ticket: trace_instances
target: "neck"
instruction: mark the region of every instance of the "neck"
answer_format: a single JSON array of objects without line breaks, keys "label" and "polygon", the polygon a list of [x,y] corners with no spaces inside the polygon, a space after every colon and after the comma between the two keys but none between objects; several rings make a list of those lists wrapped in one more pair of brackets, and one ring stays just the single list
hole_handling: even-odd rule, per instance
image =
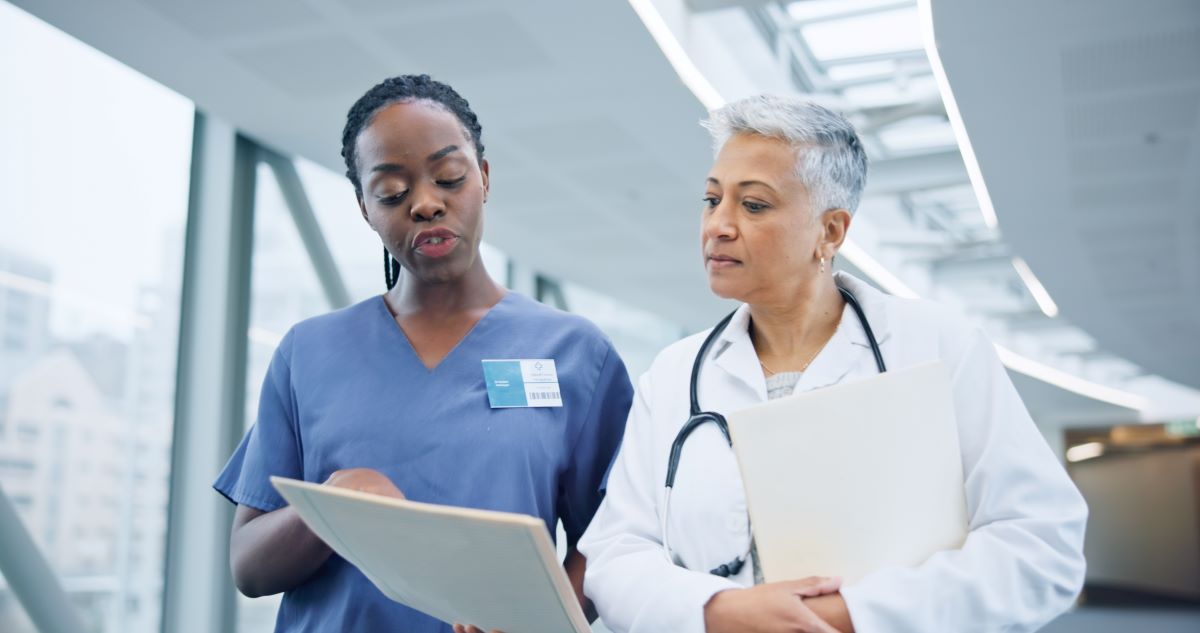
[{"label": "neck", "polygon": [[398,281],[385,297],[397,317],[418,316],[425,318],[435,318],[479,310],[487,310],[500,301],[506,291],[492,280],[481,263],[477,258],[470,270],[460,278],[443,282],[431,282],[418,279],[405,269],[401,269]]},{"label": "neck", "polygon": [[776,300],[750,304],[750,334],[759,358],[776,372],[801,370],[832,336],[840,322],[845,303],[831,276],[819,275],[813,282],[797,289],[793,288]]}]

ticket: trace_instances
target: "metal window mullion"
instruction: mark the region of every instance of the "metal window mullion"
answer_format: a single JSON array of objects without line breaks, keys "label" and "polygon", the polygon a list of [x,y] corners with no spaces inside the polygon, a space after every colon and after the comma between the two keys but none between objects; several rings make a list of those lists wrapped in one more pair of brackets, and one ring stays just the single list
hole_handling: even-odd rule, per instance
[{"label": "metal window mullion", "polygon": [[292,160],[265,148],[260,148],[261,159],[272,169],[291,215],[320,283],[331,306],[336,309],[350,305],[350,295],[341,276],[302,182]]},{"label": "metal window mullion", "polygon": [[164,584],[162,630],[171,633],[230,631],[234,630],[236,600],[228,569],[228,543],[233,507],[211,490],[211,483],[234,449],[243,432],[257,147],[228,124],[197,111],[195,119],[181,305]]},{"label": "metal window mullion", "polygon": [[560,283],[556,280],[538,273],[535,277],[535,298],[540,302],[548,304],[564,311],[569,311],[564,291]]},{"label": "metal window mullion", "polygon": [[4,491],[0,488],[0,572],[38,631],[45,633],[73,633],[84,630],[82,623],[57,577],[20,518],[16,509]]}]

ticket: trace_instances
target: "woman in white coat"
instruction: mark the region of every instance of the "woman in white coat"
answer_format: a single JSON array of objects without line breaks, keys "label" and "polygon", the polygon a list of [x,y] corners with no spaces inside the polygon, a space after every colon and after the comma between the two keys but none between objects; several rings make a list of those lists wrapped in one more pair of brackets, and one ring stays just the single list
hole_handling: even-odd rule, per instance
[{"label": "woman in white coat", "polygon": [[[688,386],[693,362],[707,331],[665,348],[639,382],[621,450],[611,468],[606,497],[578,547],[588,560],[585,591],[610,629],[629,632],[820,631],[899,632],[1034,631],[1068,608],[1081,588],[1085,568],[1082,547],[1087,510],[1083,500],[1036,429],[985,334],[931,302],[890,297],[847,274],[832,272],[832,262],[846,235],[866,179],[866,158],[856,133],[845,119],[819,106],[785,98],[755,97],[717,109],[706,123],[718,151],[707,182],[701,231],[702,252],[712,292],[743,302],[708,353],[698,379],[699,407],[724,414],[781,396],[875,375],[879,370],[863,326],[838,288],[855,295],[890,370],[940,359],[951,371],[970,532],[961,549],[936,553],[919,567],[881,569],[844,588],[833,568],[826,577],[779,583],[756,583],[757,561],[720,568],[750,549],[744,493],[734,455],[715,424],[702,425],[689,437],[678,467],[668,526],[672,560],[665,557],[661,524],[669,452],[679,430],[689,418]],[[837,486],[837,481],[813,481],[812,486]]]}]

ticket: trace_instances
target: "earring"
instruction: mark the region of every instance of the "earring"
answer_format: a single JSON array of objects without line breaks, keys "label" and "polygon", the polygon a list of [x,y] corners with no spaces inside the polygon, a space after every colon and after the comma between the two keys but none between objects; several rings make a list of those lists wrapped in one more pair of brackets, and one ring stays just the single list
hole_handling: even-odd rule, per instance
[{"label": "earring", "polygon": [[825,269],[825,258],[822,256],[820,259],[820,273],[824,275]]}]

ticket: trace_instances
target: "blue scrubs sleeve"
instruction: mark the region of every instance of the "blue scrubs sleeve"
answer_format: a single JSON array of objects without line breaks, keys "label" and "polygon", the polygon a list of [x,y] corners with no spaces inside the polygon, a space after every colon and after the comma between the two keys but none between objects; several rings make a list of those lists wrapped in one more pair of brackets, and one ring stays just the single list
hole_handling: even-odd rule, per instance
[{"label": "blue scrubs sleeve", "polygon": [[558,503],[559,512],[570,546],[574,546],[587,528],[603,497],[602,484],[608,468],[620,444],[632,400],[633,390],[624,363],[609,343],[587,414],[574,444],[569,466],[561,480]]},{"label": "blue scrubs sleeve", "polygon": [[280,476],[303,480],[303,473],[299,437],[297,431],[296,406],[291,383],[290,355],[293,334],[289,332],[281,342],[271,361],[262,387],[257,421],[245,437],[214,484],[214,488],[232,502],[268,512],[285,506],[286,502],[275,490],[268,479],[272,476]]}]

